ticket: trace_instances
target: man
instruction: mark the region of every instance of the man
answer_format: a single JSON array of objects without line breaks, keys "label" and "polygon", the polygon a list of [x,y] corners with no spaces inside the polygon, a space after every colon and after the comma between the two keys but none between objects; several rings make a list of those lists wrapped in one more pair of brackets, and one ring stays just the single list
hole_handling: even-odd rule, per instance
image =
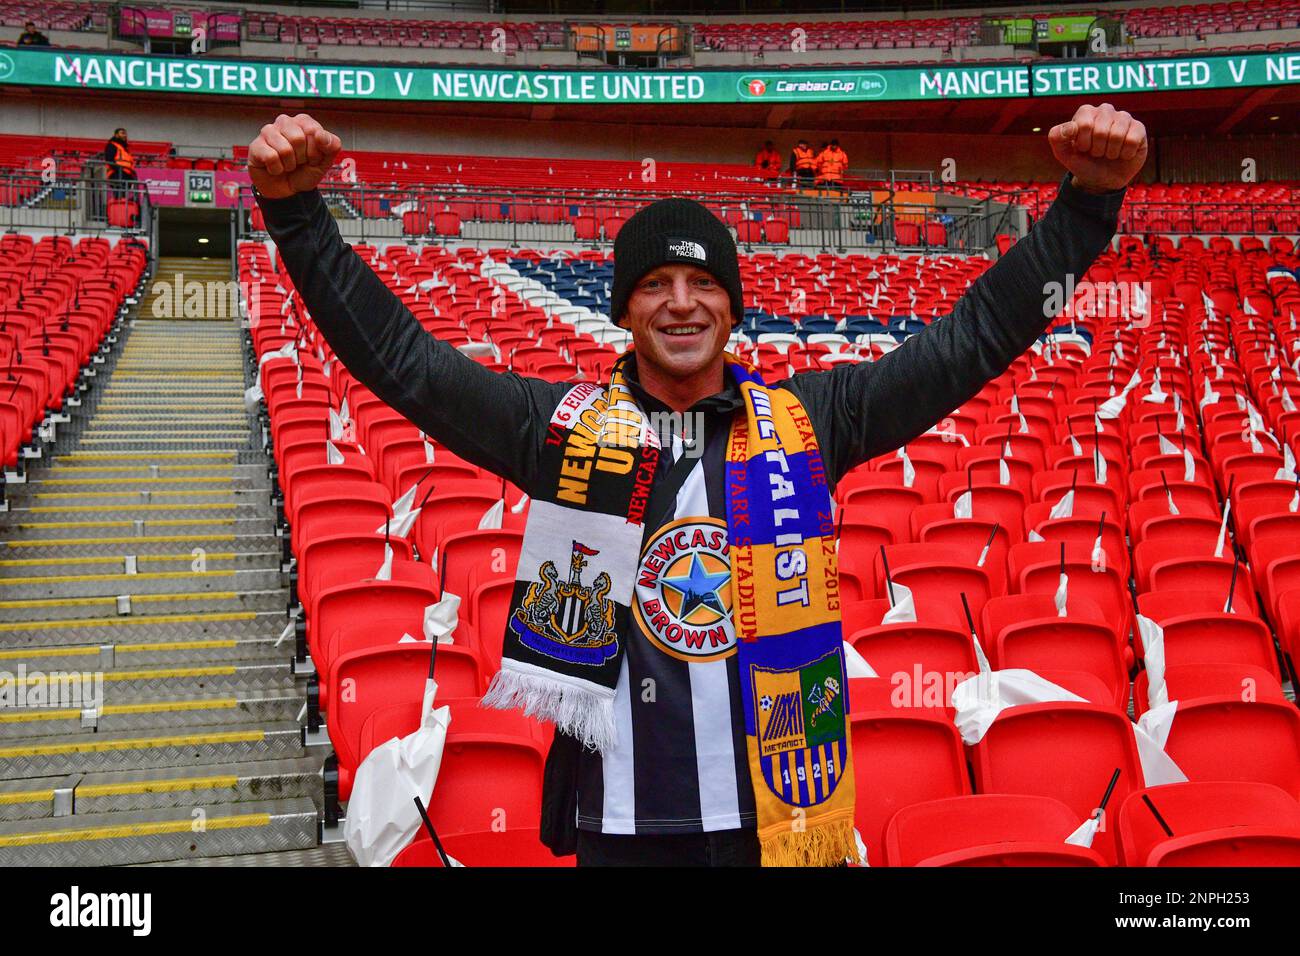
[{"label": "man", "polygon": [[[308,115],[280,116],[249,147],[249,169],[270,234],[317,327],[355,377],[456,454],[509,479],[533,496],[503,658],[485,703],[524,706],[557,722],[544,793],[544,841],[556,851],[577,852],[579,864],[739,865],[840,862],[852,852],[853,787],[829,492],[848,470],[919,436],[1004,371],[1049,324],[1044,291],[1081,275],[1112,238],[1125,187],[1141,169],[1148,148],[1143,124],[1105,104],[1083,107],[1048,134],[1053,153],[1069,172],[1049,213],[963,295],[952,311],[878,361],[799,375],[766,387],[723,351],[743,311],[736,247],[722,223],[693,201],[672,198],[649,205],[627,221],[616,240],[611,315],[632,333],[634,350],[618,362],[607,389],[590,382],[572,386],[488,370],[431,336],[343,241],[316,187],[331,167],[342,143]],[[654,415],[697,422],[657,443],[640,425]],[[631,424],[636,444],[614,427]]]},{"label": "man", "polygon": [[112,194],[118,196],[128,191],[128,183],[137,181],[134,158],[129,149],[127,133],[126,128],[117,128],[107,143],[103,152],[103,156]]},{"label": "man", "polygon": [[25,25],[24,31],[19,37],[17,43],[21,46],[50,46],[50,42],[47,36],[37,30],[34,22],[28,21]]},{"label": "man", "polygon": [[756,154],[755,165],[761,178],[768,179],[776,179],[781,173],[781,161],[779,153],[775,150],[773,141],[769,140],[764,143],[763,148]]},{"label": "man", "polygon": [[789,162],[788,170],[795,178],[797,187],[806,188],[813,186],[816,169],[816,155],[806,139],[801,138],[792,151]]},{"label": "man", "polygon": [[848,168],[848,158],[846,154],[839,146],[837,139],[831,139],[829,143],[816,158],[819,182],[823,185],[830,188],[839,189],[843,188],[843,181]]}]

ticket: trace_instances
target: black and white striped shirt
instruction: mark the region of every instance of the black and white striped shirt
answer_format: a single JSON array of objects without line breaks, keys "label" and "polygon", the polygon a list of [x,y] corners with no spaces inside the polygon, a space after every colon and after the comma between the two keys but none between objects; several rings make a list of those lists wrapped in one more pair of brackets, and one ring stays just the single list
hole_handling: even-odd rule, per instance
[{"label": "black and white striped shirt", "polygon": [[[747,758],[735,635],[730,616],[730,577],[726,565],[725,440],[731,417],[728,409],[740,396],[733,384],[704,412],[703,454],[686,477],[669,512],[646,536],[633,599],[632,632],[628,637],[614,701],[618,743],[604,755],[584,750],[578,762],[578,827],[613,834],[671,834],[755,827],[756,809]],[[659,481],[684,451],[680,440],[673,443],[673,456],[661,455]]]}]

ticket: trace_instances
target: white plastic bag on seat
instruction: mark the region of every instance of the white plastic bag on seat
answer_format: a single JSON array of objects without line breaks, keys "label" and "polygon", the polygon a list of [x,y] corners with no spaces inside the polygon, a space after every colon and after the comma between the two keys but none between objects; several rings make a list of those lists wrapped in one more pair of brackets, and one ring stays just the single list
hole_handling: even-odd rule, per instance
[{"label": "white plastic bag on seat", "polygon": [[437,686],[431,679],[426,686],[422,708],[423,718],[420,728],[406,737],[390,739],[372,750],[357,769],[344,823],[344,834],[347,847],[359,866],[388,866],[412,840],[423,824],[413,799],[418,795],[427,806],[436,783],[450,719],[450,709],[446,706],[432,709]]},{"label": "white plastic bag on seat", "polygon": [[897,582],[891,582],[886,589],[890,599],[891,607],[882,617],[881,624],[907,623],[917,621],[913,595],[910,588]]},{"label": "white plastic bag on seat", "polygon": [[980,742],[1002,710],[1019,705],[1058,701],[1085,701],[1082,697],[1043,678],[1030,670],[1014,668],[980,673],[958,684],[953,690],[951,703],[955,710],[954,722],[964,742],[972,746]]},{"label": "white plastic bag on seat", "polygon": [[846,665],[846,673],[849,678],[874,678],[878,676],[874,669],[848,641],[843,641],[843,649]]}]

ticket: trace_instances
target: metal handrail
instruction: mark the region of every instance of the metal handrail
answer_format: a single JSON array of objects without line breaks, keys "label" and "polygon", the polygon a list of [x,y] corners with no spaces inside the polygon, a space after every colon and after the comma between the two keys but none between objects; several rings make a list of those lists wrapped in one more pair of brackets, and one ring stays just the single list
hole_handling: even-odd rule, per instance
[{"label": "metal handrail", "polygon": [[[568,50],[575,54],[580,62],[587,58],[597,60],[603,65],[607,63],[607,41],[605,33],[599,29],[590,34],[581,33],[575,26],[592,26],[596,24],[577,24],[570,22],[565,22],[565,30]],[[585,46],[589,42],[592,46]]]},{"label": "metal handrail", "polygon": [[[145,184],[139,181],[115,181],[107,179],[95,165],[89,165],[72,176],[60,176],[53,170],[47,176],[27,171],[0,170],[0,228],[12,232],[22,229],[46,228],[72,234],[113,230],[126,234],[156,237],[156,215]],[[109,218],[110,202],[125,201],[120,214],[129,217],[126,225],[111,225]]]},{"label": "metal handrail", "polygon": [[[511,189],[437,186],[377,187],[373,184],[326,182],[320,191],[349,240],[434,239],[438,213],[457,212],[462,225],[472,221],[475,234],[462,237],[511,245],[586,244],[594,248],[608,244],[614,229],[641,206],[664,197],[664,192],[632,189],[552,189],[525,187]],[[687,187],[675,192],[708,204],[736,229],[738,244],[744,247],[779,245],[841,253],[876,251],[903,248],[922,251],[980,253],[993,246],[995,233],[1005,225],[1006,209],[997,203],[941,208],[929,204],[894,201],[875,202],[870,191],[811,196],[795,193],[693,192]],[[239,201],[238,236],[244,238],[251,232],[252,192],[244,190]],[[587,216],[594,239],[578,240],[574,221]],[[769,240],[768,231],[776,220],[786,223],[786,239]]]},{"label": "metal handrail", "polygon": [[1226,202],[1210,202],[1126,201],[1120,212],[1120,230],[1124,232],[1174,234],[1250,234],[1293,233],[1300,228],[1300,196],[1289,202],[1276,203],[1265,207]]},{"label": "metal handrail", "polygon": [[[694,63],[694,46],[693,42],[694,32],[690,25],[673,24],[660,29],[656,37],[656,61],[661,68],[666,67],[669,59],[684,60],[690,63]],[[675,41],[678,45],[673,49],[665,50],[665,46]]]}]

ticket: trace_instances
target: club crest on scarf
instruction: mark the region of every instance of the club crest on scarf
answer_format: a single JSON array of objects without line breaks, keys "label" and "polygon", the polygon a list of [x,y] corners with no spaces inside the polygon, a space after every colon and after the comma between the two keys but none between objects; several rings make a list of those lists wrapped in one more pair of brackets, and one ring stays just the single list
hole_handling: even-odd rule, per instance
[{"label": "club crest on scarf", "polygon": [[603,571],[597,574],[591,585],[582,585],[581,574],[588,564],[587,559],[600,553],[574,539],[570,555],[568,580],[561,581],[554,561],[545,561],[538,570],[539,580],[529,585],[521,606],[510,619],[509,627],[525,646],[553,658],[575,664],[602,665],[617,652],[614,604],[608,597],[612,584],[609,574]]},{"label": "club crest on scarf", "polygon": [[806,667],[782,670],[754,666],[751,673],[754,695],[758,703],[757,719],[758,751],[764,779],[771,792],[788,804],[805,807],[822,803],[834,793],[845,767],[844,698],[839,654],[832,652]]},{"label": "club crest on scarf", "polygon": [[633,609],[638,623],[658,648],[671,656],[690,662],[708,661],[731,657],[735,652],[735,633],[731,618],[732,592],[725,522],[712,518],[682,518],[663,527],[645,546],[638,572]]}]

